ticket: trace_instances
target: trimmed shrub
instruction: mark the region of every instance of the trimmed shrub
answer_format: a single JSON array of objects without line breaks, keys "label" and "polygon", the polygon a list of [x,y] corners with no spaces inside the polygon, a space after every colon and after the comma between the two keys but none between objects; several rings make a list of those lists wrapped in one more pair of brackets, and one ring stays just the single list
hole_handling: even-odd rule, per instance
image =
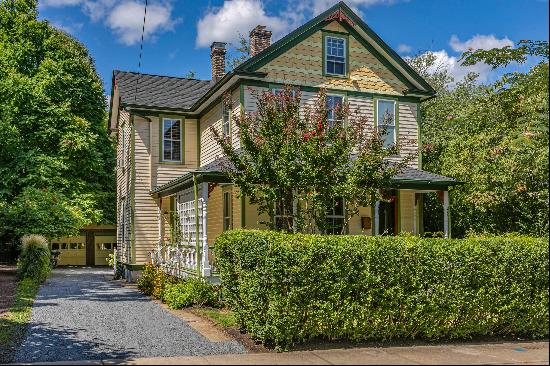
[{"label": "trimmed shrub", "polygon": [[154,287],[154,283],[157,272],[157,268],[152,263],[148,263],[142,271],[141,275],[137,282],[137,289],[146,295],[150,297],[153,293]]},{"label": "trimmed shrub", "polygon": [[31,278],[39,282],[44,281],[47,277],[51,270],[50,261],[50,252],[47,239],[44,236],[32,234],[33,235],[26,235],[21,238],[21,253],[18,259],[18,274],[21,279],[27,278]]},{"label": "trimmed shrub", "polygon": [[395,237],[327,236],[239,230],[223,233],[216,241],[215,252],[225,300],[236,315],[239,325],[256,339],[283,348],[311,338],[344,339],[354,341],[404,339],[465,339],[481,336],[504,336],[547,337],[549,323],[548,278],[548,239],[521,237],[476,237],[464,239],[423,239],[412,236]]},{"label": "trimmed shrub", "polygon": [[174,284],[178,282],[177,278],[168,274],[164,273],[160,268],[150,263],[146,264],[137,283],[138,290],[145,294],[145,295],[152,296],[158,299],[162,300],[164,296],[164,291],[167,284]]},{"label": "trimmed shrub", "polygon": [[169,284],[165,287],[163,300],[171,309],[180,309],[192,306],[210,306],[214,307],[219,306],[218,301],[218,292],[215,286],[202,279],[193,278],[189,278],[178,284]]}]

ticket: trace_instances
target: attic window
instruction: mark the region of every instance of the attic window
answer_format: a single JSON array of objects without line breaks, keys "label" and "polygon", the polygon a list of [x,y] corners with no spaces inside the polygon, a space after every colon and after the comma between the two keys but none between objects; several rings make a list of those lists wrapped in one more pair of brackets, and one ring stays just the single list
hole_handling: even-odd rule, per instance
[{"label": "attic window", "polygon": [[347,51],[346,38],[340,37],[330,36],[326,36],[324,40],[325,52],[325,74],[329,75],[346,76],[347,72],[347,59],[346,61]]}]

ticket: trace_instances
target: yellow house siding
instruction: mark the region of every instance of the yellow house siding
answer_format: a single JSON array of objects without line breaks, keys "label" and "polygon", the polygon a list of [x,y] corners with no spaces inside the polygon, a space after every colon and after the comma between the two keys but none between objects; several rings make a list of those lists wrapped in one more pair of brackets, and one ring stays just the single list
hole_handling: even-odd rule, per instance
[{"label": "yellow house siding", "polygon": [[371,224],[373,221],[371,215],[371,207],[360,207],[358,215],[353,216],[350,220],[348,226],[348,231],[350,235],[372,235],[372,229],[363,230],[362,227],[361,217],[371,217]]},{"label": "yellow house siding", "polygon": [[134,142],[134,162],[135,174],[134,207],[135,211],[133,224],[134,232],[134,243],[135,263],[141,264],[147,261],[149,252],[156,247],[159,239],[159,223],[158,203],[150,194],[151,189],[175,179],[197,167],[197,119],[184,119],[184,139],[183,144],[184,152],[184,162],[180,164],[164,164],[160,162],[160,117],[149,116],[150,121],[140,116],[134,116],[135,129]]},{"label": "yellow house siding", "polygon": [[208,111],[200,120],[201,138],[201,165],[204,166],[215,160],[217,157],[221,155],[221,150],[217,144],[211,131],[212,127],[221,132],[222,128],[222,106],[220,102]]},{"label": "yellow house siding", "polygon": [[158,208],[155,201],[149,193],[151,188],[151,155],[152,127],[149,121],[143,118],[137,116],[134,118],[135,130],[135,145],[134,149],[135,177],[134,208],[135,206],[134,225],[135,263],[141,264],[147,262],[147,256],[149,251],[156,247],[158,240]]},{"label": "yellow house siding", "polygon": [[260,223],[263,222],[269,222],[269,215],[265,214],[259,214],[257,205],[251,204],[249,197],[245,197],[245,227],[248,229],[268,229],[267,225]]},{"label": "yellow house siding", "polygon": [[223,229],[223,194],[223,190],[221,186],[217,185],[209,194],[207,212],[207,240],[209,246],[213,246],[216,238],[222,233]]},{"label": "yellow house siding", "polygon": [[[216,104],[201,117],[200,122],[201,157],[200,165],[202,166],[206,165],[215,160],[223,155],[220,147],[214,139],[214,135],[211,131],[212,127],[221,133],[222,129],[222,102],[220,99]],[[237,128],[235,117],[240,114],[240,89],[237,88],[231,92],[231,103],[230,124],[231,140],[234,147],[239,148],[238,126]]]},{"label": "yellow house siding", "polygon": [[183,142],[184,160],[182,164],[167,164],[160,162],[160,145],[161,141],[159,136],[161,129],[160,124],[161,122],[159,117],[151,116],[151,142],[151,187],[155,187],[160,186],[198,167],[197,154],[197,119],[181,118],[185,120],[184,127],[184,140]]},{"label": "yellow house siding", "polygon": [[400,190],[399,193],[400,217],[399,216],[400,224],[400,228],[401,232],[415,233],[414,222],[415,218],[414,214],[415,194],[415,190]]},{"label": "yellow house siding", "polygon": [[417,111],[417,103],[410,103],[398,102],[399,113],[399,136],[406,141],[403,146],[401,152],[401,156],[413,156],[414,158],[408,165],[414,168],[418,168],[418,134]]},{"label": "yellow house siding", "polygon": [[[116,202],[117,212],[117,234],[118,253],[122,255],[121,260],[126,261],[127,247],[129,245],[130,231],[128,227],[126,230],[126,242],[121,241],[123,240],[122,228],[119,221],[121,220],[122,201],[126,202],[126,207],[130,208],[131,200],[130,190],[131,178],[131,134],[130,115],[127,111],[119,110],[119,124],[117,130],[117,146],[116,150],[117,158],[116,179],[117,185],[116,190],[117,198]],[[129,223],[131,216],[128,210],[126,217]]]},{"label": "yellow house siding", "polygon": [[[403,90],[408,89],[405,85],[357,40],[353,36],[349,35],[349,78],[336,78],[323,76],[323,32],[320,30],[257,70],[268,74],[264,80],[269,82],[286,83],[308,86],[355,91],[370,92],[386,94],[401,95]],[[332,22],[323,29],[328,30],[348,33],[338,22]]]}]

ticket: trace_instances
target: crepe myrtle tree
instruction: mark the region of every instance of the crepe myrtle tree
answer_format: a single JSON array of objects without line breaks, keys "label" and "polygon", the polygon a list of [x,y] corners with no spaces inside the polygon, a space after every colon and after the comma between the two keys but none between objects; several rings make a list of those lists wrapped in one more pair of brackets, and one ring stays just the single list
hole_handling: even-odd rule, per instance
[{"label": "crepe myrtle tree", "polygon": [[[257,205],[260,213],[269,215],[269,221],[264,223],[272,229],[306,233],[328,232],[333,233],[344,233],[351,217],[358,214],[360,207],[373,205],[376,200],[384,200],[383,190],[390,186],[391,180],[414,156],[411,155],[392,160],[401,153],[401,146],[407,141],[399,140],[394,144],[385,145],[386,128],[375,128],[375,123],[357,111],[351,111],[348,104],[328,106],[326,90],[321,90],[311,103],[301,106],[301,90],[286,86],[276,92],[267,91],[261,92],[251,91],[257,100],[257,110],[253,112],[242,111],[233,119],[238,128],[239,148],[233,146],[228,135],[212,127],[213,135],[227,159],[224,169],[231,179],[241,189],[239,194],[249,197],[250,203]],[[344,220],[337,225],[327,219],[327,211],[345,201]],[[223,102],[229,107],[232,101],[227,94]],[[387,115],[384,122],[389,123],[394,116]]]}]

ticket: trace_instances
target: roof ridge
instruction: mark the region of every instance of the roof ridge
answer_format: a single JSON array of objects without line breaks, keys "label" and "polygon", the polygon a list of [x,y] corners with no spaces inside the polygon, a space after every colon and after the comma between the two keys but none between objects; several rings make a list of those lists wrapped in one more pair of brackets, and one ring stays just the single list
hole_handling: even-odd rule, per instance
[{"label": "roof ridge", "polygon": [[212,80],[199,79],[193,78],[189,78],[174,76],[164,75],[145,73],[137,72],[133,71],[117,70],[113,70],[114,75],[115,74],[120,73],[125,73],[137,75],[142,75],[158,77],[168,78],[184,80],[191,80],[208,82],[212,82]]}]

